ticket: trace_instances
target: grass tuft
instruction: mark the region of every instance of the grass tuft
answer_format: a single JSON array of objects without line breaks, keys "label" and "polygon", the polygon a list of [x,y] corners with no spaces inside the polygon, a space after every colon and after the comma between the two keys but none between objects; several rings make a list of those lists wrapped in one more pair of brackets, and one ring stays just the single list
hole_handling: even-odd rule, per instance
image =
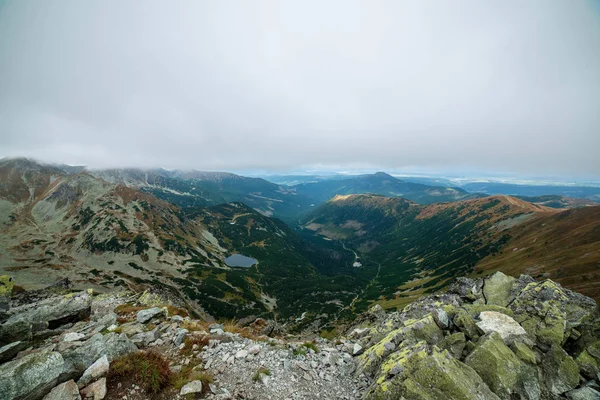
[{"label": "grass tuft", "polygon": [[187,335],[184,340],[184,346],[181,352],[186,355],[192,354],[194,345],[198,345],[197,352],[201,350],[208,345],[210,338],[208,335],[199,336],[195,335]]},{"label": "grass tuft", "polygon": [[269,376],[271,375],[271,371],[268,368],[264,367],[260,367],[257,372],[253,375],[252,379],[255,383],[256,382],[260,380],[260,375],[263,374]]},{"label": "grass tuft", "polygon": [[147,352],[137,352],[128,354],[113,361],[110,366],[109,376],[131,378],[146,391],[150,393],[158,393],[165,385],[169,383],[172,377],[169,367],[169,362],[159,353],[155,351],[149,351]]}]

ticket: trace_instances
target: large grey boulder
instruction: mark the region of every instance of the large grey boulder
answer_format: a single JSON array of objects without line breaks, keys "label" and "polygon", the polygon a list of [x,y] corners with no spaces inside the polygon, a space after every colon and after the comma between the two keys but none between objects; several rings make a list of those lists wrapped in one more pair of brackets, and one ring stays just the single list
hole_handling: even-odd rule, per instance
[{"label": "large grey boulder", "polygon": [[160,314],[164,314],[164,309],[156,307],[148,309],[139,311],[137,314],[137,321],[140,323],[144,324],[150,321],[151,319]]},{"label": "large grey boulder", "polygon": [[32,324],[28,322],[24,321],[17,321],[10,323],[5,323],[0,326],[0,346],[1,346],[17,341],[30,341],[32,338]]},{"label": "large grey boulder", "polygon": [[61,376],[61,380],[75,379],[82,375],[86,369],[92,365],[97,360],[106,354],[109,362],[118,357],[138,350],[136,346],[123,334],[109,333],[105,335],[98,333],[93,336],[81,345],[76,345],[63,349],[59,349],[64,359],[64,367]]},{"label": "large grey boulder", "polygon": [[584,387],[567,392],[566,395],[567,399],[572,400],[600,400],[600,392],[590,387]]},{"label": "large grey boulder", "polygon": [[53,388],[42,400],[81,400],[79,390],[76,384],[72,379]]},{"label": "large grey boulder", "polygon": [[21,351],[28,347],[25,342],[18,341],[6,345],[0,348],[0,363],[3,363],[12,359]]},{"label": "large grey boulder", "polygon": [[153,331],[142,332],[135,335],[131,338],[133,343],[139,346],[146,347],[151,343],[160,338],[160,333],[156,327]]},{"label": "large grey boulder", "polygon": [[44,322],[48,323],[48,328],[53,329],[69,322],[75,322],[83,319],[89,316],[91,311],[91,304],[92,300],[90,294],[86,292],[79,292],[61,296],[52,297],[35,303],[13,308],[10,311],[11,315],[5,323],[5,325],[9,325],[19,322],[39,323]]},{"label": "large grey boulder", "polygon": [[19,359],[11,361],[0,366],[0,400],[17,400],[22,399],[33,400],[42,398],[51,388],[55,386],[63,369],[64,363],[63,357],[59,353],[50,351],[42,351],[27,355]]}]

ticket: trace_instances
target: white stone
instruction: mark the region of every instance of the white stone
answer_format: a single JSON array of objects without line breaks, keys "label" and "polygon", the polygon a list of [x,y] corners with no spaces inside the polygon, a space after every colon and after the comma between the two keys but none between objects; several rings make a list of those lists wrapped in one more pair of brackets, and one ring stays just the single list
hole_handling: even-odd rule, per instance
[{"label": "white stone", "polygon": [[106,382],[106,378],[101,378],[101,379],[93,383],[81,390],[81,395],[85,398],[91,398],[94,400],[100,400],[104,399],[107,393]]},{"label": "white stone", "polygon": [[72,379],[59,385],[53,388],[51,392],[46,395],[42,400],[81,400],[81,397],[79,393],[79,390],[76,384]]},{"label": "white stone", "polygon": [[79,341],[79,340],[84,338],[85,336],[84,334],[76,332],[70,332],[66,334],[65,334],[63,338],[63,341],[68,342]]},{"label": "white stone", "polygon": [[201,393],[202,391],[202,382],[198,380],[189,383],[182,387],[180,394],[182,396],[189,394],[197,393]]},{"label": "white stone", "polygon": [[478,327],[483,330],[486,334],[490,332],[497,332],[502,338],[504,340],[518,336],[522,336],[527,334],[523,327],[510,316],[494,311],[485,311],[480,313],[479,317],[480,321],[476,323]]},{"label": "white stone", "polygon": [[357,343],[355,343],[352,350],[352,354],[355,355],[360,355],[358,354],[362,353],[363,349],[361,345]]},{"label": "white stone", "polygon": [[244,350],[240,350],[236,353],[235,358],[246,358],[248,354],[248,351]]},{"label": "white stone", "polygon": [[248,350],[249,353],[255,355],[259,353],[261,349],[259,345],[253,345],[255,346],[251,346]]},{"label": "white stone", "polygon": [[77,383],[77,385],[80,389],[86,386],[91,382],[94,381],[106,375],[109,369],[109,362],[106,354],[104,356],[95,361],[91,366],[86,369],[82,376]]}]

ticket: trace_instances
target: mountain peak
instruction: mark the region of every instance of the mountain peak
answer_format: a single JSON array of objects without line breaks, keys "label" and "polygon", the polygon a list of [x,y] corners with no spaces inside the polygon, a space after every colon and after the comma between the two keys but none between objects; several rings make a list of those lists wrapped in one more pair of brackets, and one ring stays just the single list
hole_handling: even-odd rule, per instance
[{"label": "mountain peak", "polygon": [[391,178],[396,179],[391,175],[387,173],[382,171],[379,171],[375,173],[371,176],[377,177],[384,178]]}]

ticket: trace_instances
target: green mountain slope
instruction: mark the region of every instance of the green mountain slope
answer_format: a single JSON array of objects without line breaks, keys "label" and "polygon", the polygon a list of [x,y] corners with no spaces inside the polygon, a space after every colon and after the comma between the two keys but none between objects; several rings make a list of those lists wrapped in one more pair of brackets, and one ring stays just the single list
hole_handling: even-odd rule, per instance
[{"label": "green mountain slope", "polygon": [[478,261],[495,252],[509,239],[504,230],[539,215],[551,214],[557,211],[504,196],[491,197],[450,203],[442,203],[425,206],[404,199],[370,195],[337,196],[310,214],[303,222],[304,229],[318,235],[341,241],[354,250],[367,265],[378,264],[377,278],[372,281],[358,305],[359,309],[366,307],[368,301],[378,301],[388,307],[402,305],[424,292],[431,292],[442,288],[451,278],[471,272]]}]

